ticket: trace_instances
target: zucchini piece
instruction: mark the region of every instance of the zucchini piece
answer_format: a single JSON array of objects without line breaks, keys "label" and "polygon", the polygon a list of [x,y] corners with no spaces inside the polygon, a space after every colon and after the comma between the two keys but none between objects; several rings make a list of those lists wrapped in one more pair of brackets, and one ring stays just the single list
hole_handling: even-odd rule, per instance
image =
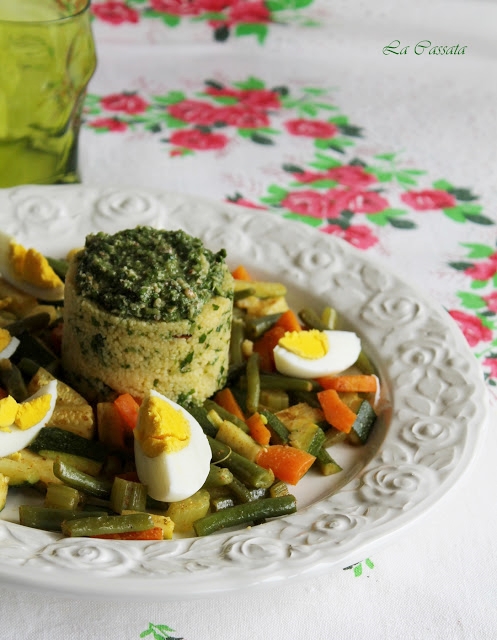
[{"label": "zucchini piece", "polygon": [[54,352],[40,339],[36,336],[28,332],[24,332],[19,336],[20,343],[15,353],[16,361],[26,358],[32,360],[51,373],[55,373],[58,369],[59,363],[58,359]]},{"label": "zucchini piece", "polygon": [[347,438],[347,434],[333,427],[331,427],[326,430],[325,435],[325,440],[322,446],[325,448],[327,448],[335,445],[346,440]]},{"label": "zucchini piece", "polygon": [[216,435],[216,439],[230,447],[234,451],[251,461],[254,462],[262,448],[252,437],[233,423],[227,420],[223,420],[219,425]]},{"label": "zucchini piece", "polygon": [[302,402],[291,406],[287,409],[280,411],[276,414],[277,418],[285,424],[286,428],[290,431],[297,429],[303,425],[310,423],[318,423],[324,419],[324,414],[322,409],[313,407],[306,403]]},{"label": "zucchini piece", "polygon": [[361,405],[357,414],[357,416],[352,428],[347,437],[350,444],[357,446],[364,445],[368,439],[377,417],[372,405],[366,400],[364,400]]},{"label": "zucchini piece", "polygon": [[342,467],[333,459],[327,450],[323,446],[317,453],[315,464],[319,469],[321,474],[327,476],[332,475],[341,471],[342,471]]},{"label": "zucchini piece", "polygon": [[271,433],[271,440],[279,444],[287,444],[289,440],[289,431],[285,425],[277,416],[277,415],[265,409],[261,409],[260,414],[266,418],[267,422],[266,426],[270,429]]},{"label": "zucchini piece", "polygon": [[0,512],[3,510],[6,504],[9,482],[9,478],[6,476],[0,473]]},{"label": "zucchini piece", "polygon": [[59,459],[66,464],[70,465],[87,474],[96,477],[101,473],[103,466],[103,462],[99,462],[85,457],[59,451],[42,449],[37,452],[42,458],[54,461]]},{"label": "zucchini piece", "polygon": [[315,457],[321,448],[326,436],[323,430],[317,425],[313,423],[309,423],[299,426],[297,429],[290,431],[289,438],[289,442],[293,447],[306,451]]},{"label": "zucchini piece", "polygon": [[208,491],[201,489],[189,498],[176,502],[170,504],[166,514],[174,523],[175,531],[184,533],[191,530],[195,521],[205,516],[208,512],[210,505],[210,495]]},{"label": "zucchini piece", "polygon": [[53,474],[53,461],[44,459],[36,453],[25,449],[8,457],[0,458],[0,473],[9,478],[9,486],[16,487],[34,485],[39,482],[46,487],[50,483],[55,483],[59,484],[62,482]]},{"label": "zucchini piece", "polygon": [[364,398],[360,396],[357,392],[340,392],[339,395],[340,399],[353,411],[357,414],[362,403]]},{"label": "zucchini piece", "polygon": [[44,450],[61,452],[100,462],[104,462],[108,452],[106,447],[100,442],[91,440],[60,428],[56,427],[46,427],[41,429],[36,437],[30,444],[28,448],[32,451],[37,452]]},{"label": "zucchini piece", "polygon": [[48,508],[56,508],[73,510],[77,509],[82,497],[79,491],[73,488],[63,484],[49,484],[45,495],[44,506]]}]

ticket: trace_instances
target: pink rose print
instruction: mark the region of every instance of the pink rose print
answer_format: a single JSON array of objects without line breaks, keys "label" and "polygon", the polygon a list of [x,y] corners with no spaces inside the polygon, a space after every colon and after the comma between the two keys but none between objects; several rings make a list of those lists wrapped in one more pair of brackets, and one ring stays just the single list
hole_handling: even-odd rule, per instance
[{"label": "pink rose print", "polygon": [[182,130],[174,132],[169,138],[169,142],[173,145],[194,150],[205,150],[220,149],[224,148],[229,141],[227,137],[221,134],[217,134],[205,132],[195,129],[190,130]]},{"label": "pink rose print", "polygon": [[222,11],[231,5],[233,0],[197,0],[196,4],[200,10],[204,11],[215,12],[220,12]]},{"label": "pink rose print", "polygon": [[109,111],[120,111],[129,114],[136,114],[144,112],[149,105],[144,99],[139,96],[131,94],[112,94],[102,98],[100,102],[103,108]]},{"label": "pink rose print", "polygon": [[356,189],[345,190],[333,189],[328,192],[328,197],[335,197],[337,206],[340,211],[347,210],[357,213],[374,214],[382,211],[389,206],[388,201],[377,193],[373,191],[354,190]]},{"label": "pink rose print", "polygon": [[116,118],[109,118],[101,117],[103,118],[98,118],[88,123],[89,126],[96,129],[106,129],[112,132],[124,132],[127,128],[127,123]]},{"label": "pink rose print", "polygon": [[261,110],[255,109],[241,105],[234,105],[218,109],[217,113],[218,115],[217,120],[224,122],[229,125],[235,126],[241,128],[256,128],[268,126],[270,124],[269,119],[265,112]]},{"label": "pink rose print", "polygon": [[195,0],[150,0],[150,5],[152,9],[158,12],[171,14],[173,15],[192,16],[200,14],[200,8]]},{"label": "pink rose print", "polygon": [[125,5],[124,2],[110,0],[107,2],[101,3],[97,5],[92,5],[91,12],[98,18],[104,21],[115,25],[119,25],[127,22],[132,23],[137,23],[139,20],[139,13],[135,10]]},{"label": "pink rose print", "polygon": [[262,0],[246,1],[248,0],[238,0],[231,6],[229,16],[229,24],[248,23],[266,23],[271,21],[271,14],[265,4]]},{"label": "pink rose print", "polygon": [[245,199],[246,198],[240,197],[239,198],[231,200],[228,199],[228,202],[249,208],[253,209],[264,210],[267,208],[265,207],[257,204]]},{"label": "pink rose print", "polygon": [[427,190],[413,191],[409,191],[401,195],[401,200],[406,204],[412,208],[419,211],[423,211],[448,208],[454,207],[456,204],[456,200],[454,196],[442,190],[435,190],[425,189]]},{"label": "pink rose print", "polygon": [[485,358],[482,363],[484,367],[488,367],[490,370],[490,377],[493,378],[497,378],[497,358]]},{"label": "pink rose print", "polygon": [[497,291],[495,291],[490,294],[486,296],[483,296],[483,299],[487,305],[488,309],[492,312],[497,313]]},{"label": "pink rose print", "polygon": [[482,322],[479,318],[458,310],[449,311],[449,315],[456,321],[470,346],[473,347],[477,345],[480,341],[490,341],[492,338],[492,332],[489,328],[484,326]]},{"label": "pink rose print", "polygon": [[497,254],[492,255],[494,256],[490,256],[488,260],[477,263],[465,269],[464,273],[470,277],[474,280],[479,280],[483,281],[488,280],[494,276],[497,272]]},{"label": "pink rose print", "polygon": [[320,180],[333,180],[344,186],[353,187],[360,189],[364,188],[377,181],[373,175],[366,173],[362,167],[345,165],[345,166],[333,168],[321,173],[306,171],[302,173],[296,173],[295,178],[302,183],[311,183]]},{"label": "pink rose print", "polygon": [[350,226],[344,229],[338,225],[329,225],[320,229],[320,230],[326,233],[340,237],[352,245],[359,249],[364,250],[368,249],[377,244],[379,240],[373,233],[370,228],[365,225],[358,225]]},{"label": "pink rose print", "polygon": [[291,120],[284,123],[286,128],[292,135],[315,138],[325,139],[333,137],[337,133],[337,129],[333,124],[326,122],[314,120],[297,119],[295,120]]},{"label": "pink rose print", "polygon": [[169,114],[175,118],[194,124],[208,126],[221,119],[219,115],[219,110],[205,102],[193,100],[184,100],[168,107]]},{"label": "pink rose print", "polygon": [[281,107],[281,102],[278,93],[270,90],[260,89],[253,89],[239,90],[228,88],[207,87],[206,93],[214,97],[231,97],[235,98],[246,105],[263,109],[276,109]]},{"label": "pink rose print", "polygon": [[290,192],[282,201],[281,205],[291,211],[298,214],[310,216],[316,218],[322,218],[337,217],[335,203],[319,192],[308,190]]}]

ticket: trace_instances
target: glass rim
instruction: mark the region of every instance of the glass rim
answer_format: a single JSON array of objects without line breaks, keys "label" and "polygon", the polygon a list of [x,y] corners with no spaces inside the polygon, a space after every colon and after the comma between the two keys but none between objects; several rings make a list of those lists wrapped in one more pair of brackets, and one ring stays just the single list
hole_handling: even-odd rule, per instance
[{"label": "glass rim", "polygon": [[91,4],[91,0],[86,0],[84,6],[79,10],[72,13],[68,15],[57,18],[52,19],[40,20],[18,20],[14,19],[12,20],[5,18],[0,17],[0,24],[36,25],[43,25],[54,24],[66,21],[71,20],[83,14],[89,9]]}]

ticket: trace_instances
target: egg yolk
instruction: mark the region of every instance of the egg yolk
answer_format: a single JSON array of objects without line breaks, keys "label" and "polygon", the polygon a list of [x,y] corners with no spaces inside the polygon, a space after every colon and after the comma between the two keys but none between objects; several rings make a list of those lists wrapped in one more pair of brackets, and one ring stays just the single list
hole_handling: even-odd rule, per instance
[{"label": "egg yolk", "polygon": [[318,330],[313,329],[308,331],[300,331],[286,332],[284,336],[279,340],[278,345],[290,352],[300,357],[308,359],[318,359],[324,357],[328,351],[329,347],[327,336]]},{"label": "egg yolk", "polygon": [[19,278],[32,285],[45,289],[50,289],[58,287],[63,284],[46,259],[42,254],[33,248],[27,249],[18,243],[12,242],[10,246],[10,259],[14,272]]},{"label": "egg yolk", "polygon": [[149,457],[155,457],[163,453],[171,453],[179,451],[188,445],[190,438],[190,428],[186,418],[166,401],[156,396],[149,396],[140,418],[135,434],[141,445],[143,452]]},{"label": "egg yolk", "polygon": [[18,409],[18,402],[10,395],[0,400],[0,431],[5,431],[9,432],[11,431],[10,427],[14,422]]},{"label": "egg yolk", "polygon": [[18,406],[14,422],[15,426],[22,430],[26,430],[38,424],[50,409],[51,401],[51,394],[45,394],[31,400],[20,403]]},{"label": "egg yolk", "polygon": [[11,336],[8,330],[4,329],[5,328],[0,328],[0,352],[8,346],[11,340]]}]

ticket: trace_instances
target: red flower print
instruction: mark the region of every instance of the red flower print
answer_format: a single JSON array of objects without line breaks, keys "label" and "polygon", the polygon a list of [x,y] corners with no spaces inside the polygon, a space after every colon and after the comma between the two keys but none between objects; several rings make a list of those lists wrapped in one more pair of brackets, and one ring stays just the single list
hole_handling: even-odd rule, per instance
[{"label": "red flower print", "polygon": [[238,0],[231,6],[229,16],[229,24],[248,23],[268,23],[271,19],[271,14],[263,0],[255,0],[251,1],[243,0]]},{"label": "red flower print", "polygon": [[221,134],[216,134],[204,132],[196,129],[190,130],[182,130],[174,132],[169,138],[169,142],[174,145],[194,150],[207,150],[224,148],[229,141],[227,137]]},{"label": "red flower print", "polygon": [[221,12],[222,11],[231,5],[233,0],[197,0],[196,5],[203,11]]},{"label": "red flower print", "polygon": [[483,366],[488,367],[490,370],[490,377],[493,378],[497,378],[497,358],[486,358],[482,361]]},{"label": "red flower print", "polygon": [[198,15],[200,12],[200,8],[195,0],[150,0],[150,5],[152,9],[158,12],[176,15],[182,15],[186,16],[193,15]]},{"label": "red flower print", "polygon": [[344,165],[346,166],[331,168],[326,172],[327,177],[337,181],[339,184],[350,187],[354,187],[360,189],[364,188],[377,181],[373,175],[366,173],[362,167],[353,165]]},{"label": "red flower print", "polygon": [[127,123],[116,118],[109,118],[101,117],[103,118],[98,118],[88,123],[89,126],[96,129],[107,129],[113,132],[124,132],[127,128]]},{"label": "red flower print", "polygon": [[96,5],[92,5],[91,10],[96,17],[104,21],[115,25],[119,25],[126,22],[135,23],[139,22],[139,13],[135,10],[127,6],[122,2],[111,0],[107,2],[101,3]]},{"label": "red flower print", "polygon": [[476,263],[472,266],[465,269],[464,273],[468,276],[474,280],[478,280],[483,281],[488,280],[494,276],[497,272],[497,260],[491,256],[488,260]]},{"label": "red flower print", "polygon": [[279,94],[273,91],[261,89],[253,89],[249,90],[242,90],[240,93],[240,99],[244,104],[263,109],[275,109],[280,108],[281,104]]},{"label": "red flower print", "polygon": [[219,115],[219,110],[206,102],[191,100],[184,100],[168,107],[169,114],[175,118],[194,124],[206,126],[209,126],[222,119]]},{"label": "red flower print", "polygon": [[338,225],[329,225],[319,230],[326,233],[340,237],[352,245],[359,249],[364,250],[368,249],[378,243],[378,239],[368,227],[364,225],[354,225],[344,229]]},{"label": "red flower print", "polygon": [[286,208],[295,213],[309,216],[317,218],[322,218],[337,217],[334,203],[324,195],[318,192],[309,190],[303,190],[289,193],[282,201],[281,205]]},{"label": "red flower print", "polygon": [[483,296],[483,299],[486,303],[489,311],[496,313],[497,313],[497,291],[495,291],[486,296]]},{"label": "red flower print", "polygon": [[372,214],[378,213],[387,208],[389,204],[387,200],[374,191],[366,191],[353,189],[347,190],[333,189],[328,192],[327,197],[334,197],[337,205],[340,211],[347,210],[357,213]]},{"label": "red flower print", "polygon": [[149,105],[144,99],[139,96],[132,94],[127,94],[123,93],[121,94],[113,94],[103,97],[100,102],[103,108],[109,111],[120,111],[129,114],[136,114],[144,112]]},{"label": "red flower print", "polygon": [[326,122],[314,120],[297,119],[295,120],[291,120],[284,123],[287,129],[292,135],[316,138],[325,139],[333,137],[337,133],[337,129],[333,124]]},{"label": "red flower print", "polygon": [[437,190],[425,189],[427,190],[413,191],[409,191],[401,195],[401,200],[406,204],[412,208],[419,211],[423,211],[455,207],[456,203],[456,200],[454,196],[442,190]]},{"label": "red flower print", "polygon": [[228,200],[228,202],[249,208],[254,209],[264,210],[267,208],[266,207],[256,204],[242,197],[235,200]]},{"label": "red flower print", "polygon": [[243,105],[234,105],[221,108],[217,111],[218,115],[217,120],[224,122],[229,125],[235,126],[241,128],[256,128],[268,126],[270,124],[269,119],[264,111],[247,107]]},{"label": "red flower print", "polygon": [[492,338],[492,332],[489,328],[485,326],[479,318],[458,310],[453,310],[448,313],[457,323],[462,331],[467,341],[471,347],[475,346],[481,341],[490,341]]}]

